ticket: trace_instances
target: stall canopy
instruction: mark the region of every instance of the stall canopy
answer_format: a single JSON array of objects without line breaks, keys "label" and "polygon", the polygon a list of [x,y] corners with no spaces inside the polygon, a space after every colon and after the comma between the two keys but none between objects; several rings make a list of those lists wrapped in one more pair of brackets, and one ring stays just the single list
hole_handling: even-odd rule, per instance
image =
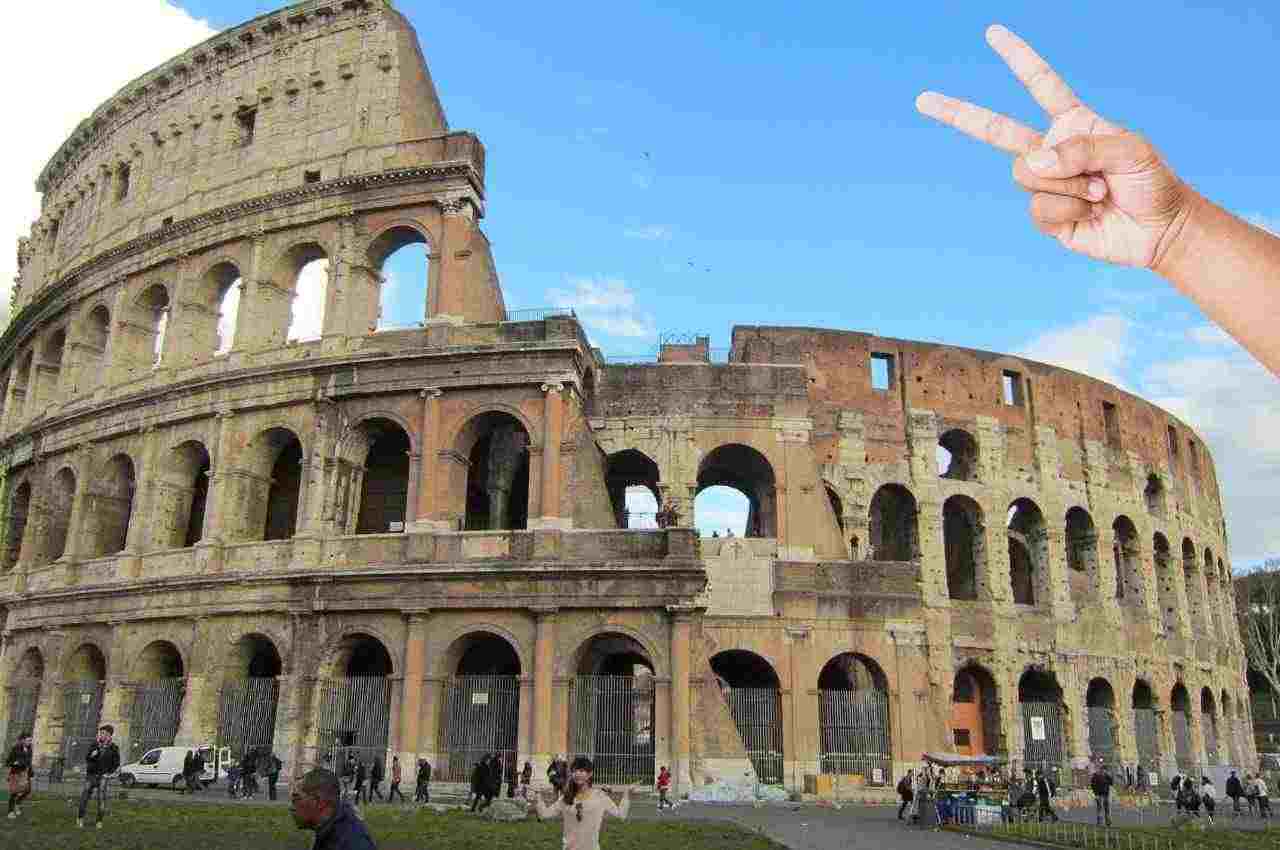
[{"label": "stall canopy", "polygon": [[975,755],[971,756],[951,753],[924,753],[923,758],[926,762],[946,767],[961,766],[993,766],[1004,763],[1004,759],[988,755]]}]

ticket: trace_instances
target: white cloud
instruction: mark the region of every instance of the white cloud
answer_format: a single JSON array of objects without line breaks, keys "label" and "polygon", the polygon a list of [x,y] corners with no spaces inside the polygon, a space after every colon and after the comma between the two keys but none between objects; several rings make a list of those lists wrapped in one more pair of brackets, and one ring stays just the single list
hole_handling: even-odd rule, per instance
[{"label": "white cloud", "polygon": [[701,536],[710,536],[713,531],[724,537],[730,529],[737,537],[745,536],[749,507],[749,502],[746,496],[735,489],[725,486],[717,485],[706,489],[699,493],[694,502],[695,515],[694,520]]},{"label": "white cloud", "polygon": [[629,238],[650,241],[669,241],[673,234],[672,229],[664,225],[649,225],[642,227],[625,229],[624,235]]},{"label": "white cloud", "polygon": [[1073,325],[1052,330],[1034,339],[1017,353],[1027,358],[1070,369],[1111,383],[1119,387],[1126,388],[1122,375],[1129,352],[1133,325],[1130,320],[1116,313],[1104,313]]},{"label": "white cloud", "polygon": [[553,288],[546,293],[552,307],[572,308],[584,325],[609,336],[636,338],[656,336],[654,317],[637,309],[635,294],[621,278],[592,277],[569,279],[572,289]]},{"label": "white cloud", "polygon": [[651,491],[647,487],[641,486],[631,486],[626,488],[625,495],[625,505],[628,512],[628,527],[635,529],[657,529],[656,515],[658,508],[656,499]]},{"label": "white cloud", "polygon": [[[0,162],[4,191],[0,196],[0,312],[7,317],[10,287],[16,272],[16,238],[27,235],[32,222],[39,216],[40,197],[33,187],[39,172],[81,120],[132,79],[215,34],[215,29],[165,0],[117,0],[111,3],[61,2],[8,4],[5,9],[7,31],[11,33],[0,56],[0,78],[10,81],[5,92],[7,113],[22,129],[5,135],[5,157]],[[33,33],[55,34],[54,39],[31,37]]]},{"label": "white cloud", "polygon": [[303,267],[298,275],[288,336],[288,340],[310,340],[319,338],[322,334],[325,300],[328,279],[329,261],[326,257],[309,262]]}]

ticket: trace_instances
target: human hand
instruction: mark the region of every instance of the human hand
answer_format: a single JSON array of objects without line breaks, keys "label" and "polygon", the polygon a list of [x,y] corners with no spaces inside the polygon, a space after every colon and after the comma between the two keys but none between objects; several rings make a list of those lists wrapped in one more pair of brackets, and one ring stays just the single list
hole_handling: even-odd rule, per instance
[{"label": "human hand", "polygon": [[1197,195],[1174,174],[1157,151],[1142,137],[1106,121],[1082,103],[1051,67],[1028,45],[1002,25],[988,27],[986,39],[1052,119],[1044,135],[1008,117],[973,104],[927,90],[915,100],[919,112],[1014,155],[1013,179],[1031,193],[1030,214],[1035,226],[1073,251],[1119,264],[1156,269],[1178,235]]}]

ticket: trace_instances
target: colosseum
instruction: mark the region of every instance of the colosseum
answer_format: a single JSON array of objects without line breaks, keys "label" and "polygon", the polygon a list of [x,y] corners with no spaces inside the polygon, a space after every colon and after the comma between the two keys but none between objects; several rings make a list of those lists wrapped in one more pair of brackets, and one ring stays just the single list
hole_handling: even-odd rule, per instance
[{"label": "colosseum", "polygon": [[[679,791],[715,779],[802,788],[831,773],[853,786],[891,786],[927,752],[985,754],[1078,772],[1096,757],[1166,775],[1179,766],[1252,764],[1254,753],[1217,477],[1204,441],[1176,417],[1112,385],[1013,356],[845,331],[736,325],[728,358],[712,357],[705,339],[663,346],[654,363],[610,363],[570,311],[507,310],[485,233],[485,149],[475,134],[450,128],[411,24],[385,0],[307,0],[224,32],[129,83],[82,122],[38,175],[43,211],[19,246],[12,318],[0,340],[0,462],[4,499],[0,600],[3,745],[33,729],[40,769],[76,771],[98,723],[113,722],[126,761],[161,745],[271,746],[292,773],[351,749],[413,767],[426,758],[438,779],[461,780],[483,752],[542,771],[556,753],[589,753],[607,781],[647,781],[669,764]],[[409,245],[423,245],[428,267],[419,323],[386,327],[384,261]],[[714,485],[736,488],[751,504],[744,537],[699,537],[694,498]],[[300,271],[323,260],[323,324],[307,338],[290,332]],[[660,528],[634,528],[625,493],[641,486],[660,504]]]}]

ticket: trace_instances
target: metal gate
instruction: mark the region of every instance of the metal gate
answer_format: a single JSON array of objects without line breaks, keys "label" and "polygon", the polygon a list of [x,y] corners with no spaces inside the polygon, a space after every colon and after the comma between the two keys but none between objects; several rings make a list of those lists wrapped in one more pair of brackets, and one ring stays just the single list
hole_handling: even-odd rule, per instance
[{"label": "metal gate", "polygon": [[592,759],[596,784],[652,783],[654,779],[655,743],[653,723],[655,715],[655,692],[652,678],[605,675],[579,675],[572,681],[570,741],[573,755],[586,755]]},{"label": "metal gate", "polygon": [[41,687],[41,679],[15,679],[7,687],[7,723],[3,745],[3,753],[7,753],[17,741],[19,735],[29,732],[34,732],[35,723]]},{"label": "metal gate", "polygon": [[781,712],[781,693],[775,689],[761,688],[728,688],[727,693],[728,701],[737,730],[759,781],[765,784],[781,784],[783,780],[783,746]]},{"label": "metal gate", "polygon": [[892,774],[888,695],[878,690],[821,690],[819,696],[821,739],[820,772],[831,774],[860,774],[869,785],[892,784]]},{"label": "metal gate", "polygon": [[1175,757],[1178,768],[1183,771],[1189,770],[1192,766],[1189,723],[1186,711],[1175,709],[1172,713],[1172,721],[1175,750]]},{"label": "metal gate", "polygon": [[1090,751],[1093,758],[1100,759],[1109,764],[1115,764],[1117,747],[1115,722],[1114,715],[1111,709],[1103,706],[1088,706],[1087,713]]},{"label": "metal gate", "polygon": [[354,753],[370,765],[377,758],[386,758],[390,718],[391,683],[386,676],[356,676],[347,678],[325,679],[320,681],[321,696],[318,726],[318,748],[321,755],[335,765],[340,764],[349,754]]},{"label": "metal gate", "polygon": [[1021,701],[1020,705],[1024,729],[1024,762],[1026,766],[1045,768],[1061,766],[1066,759],[1065,742],[1061,704],[1053,701]]},{"label": "metal gate", "polygon": [[505,773],[509,775],[516,765],[519,715],[519,677],[514,675],[460,675],[450,679],[446,686],[444,737],[447,756],[441,776],[444,781],[469,782],[472,769],[485,755],[496,754],[501,755]]},{"label": "metal gate", "polygon": [[63,730],[62,756],[66,771],[83,772],[85,756],[96,739],[105,688],[103,683],[92,681],[79,681],[63,684],[64,725]]},{"label": "metal gate", "polygon": [[123,758],[128,761],[136,760],[153,748],[172,745],[178,729],[186,684],[184,678],[167,678],[136,683],[132,685],[133,697],[130,712],[129,741],[129,754]]},{"label": "metal gate", "polygon": [[255,747],[273,748],[273,743],[280,684],[274,677],[252,677],[226,681],[220,692],[216,742],[219,747],[228,747],[238,757]]},{"label": "metal gate", "polygon": [[1134,724],[1138,758],[1140,766],[1147,771],[1158,771],[1159,759],[1159,731],[1158,720],[1154,709],[1134,709]]}]

